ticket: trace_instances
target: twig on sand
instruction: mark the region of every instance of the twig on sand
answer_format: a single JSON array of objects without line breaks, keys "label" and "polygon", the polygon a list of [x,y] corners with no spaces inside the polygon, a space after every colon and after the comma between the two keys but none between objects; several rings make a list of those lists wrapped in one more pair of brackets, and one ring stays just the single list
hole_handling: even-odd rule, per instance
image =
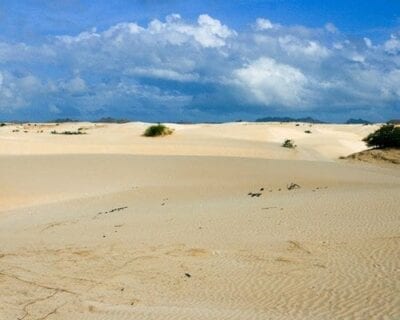
[{"label": "twig on sand", "polygon": [[299,185],[295,183],[289,183],[291,184],[287,185],[287,189],[290,190],[297,189],[301,188],[300,185]]}]

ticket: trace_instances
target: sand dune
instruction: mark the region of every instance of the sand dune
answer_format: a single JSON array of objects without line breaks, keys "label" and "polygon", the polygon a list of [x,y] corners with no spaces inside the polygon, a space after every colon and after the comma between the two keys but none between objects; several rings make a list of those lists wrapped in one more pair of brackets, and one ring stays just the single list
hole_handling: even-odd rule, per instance
[{"label": "sand dune", "polygon": [[[69,154],[73,153],[110,154],[180,155],[223,156],[276,159],[321,160],[334,160],[341,156],[345,156],[365,149],[365,144],[360,140],[379,126],[311,124],[299,123],[297,127],[295,123],[245,123],[209,124],[183,125],[175,124],[168,124],[175,130],[174,134],[163,139],[151,139],[140,136],[149,124],[142,123],[110,124],[73,123],[38,125],[12,125],[0,128],[0,154]],[[77,136],[51,135],[50,132],[54,130],[58,132],[69,131],[77,131],[80,127],[88,134]],[[298,147],[295,152],[280,147],[284,139],[294,139]],[[311,134],[304,133],[309,129]],[[18,129],[20,132],[11,132]]]},{"label": "sand dune", "polygon": [[[364,147],[359,140],[375,127],[371,126],[312,125],[312,134],[303,133],[309,125],[276,124],[173,125],[176,130],[172,136],[159,139],[147,139],[139,136],[147,124],[107,125],[99,127],[89,123],[61,125],[64,131],[87,127],[88,135],[66,136],[33,132],[13,132],[11,127],[0,128],[0,179],[0,319],[294,319],[400,319],[400,258],[398,254],[400,243],[400,171],[397,167],[385,168],[336,161],[337,156],[359,151]],[[280,148],[282,137],[293,138],[299,146],[297,151]],[[288,190],[291,183],[300,187]]]}]

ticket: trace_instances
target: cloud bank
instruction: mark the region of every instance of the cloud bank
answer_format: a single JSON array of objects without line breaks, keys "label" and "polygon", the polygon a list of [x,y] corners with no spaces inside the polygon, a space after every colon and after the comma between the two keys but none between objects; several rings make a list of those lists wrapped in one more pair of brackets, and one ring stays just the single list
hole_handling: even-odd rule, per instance
[{"label": "cloud bank", "polygon": [[320,28],[308,28],[304,26],[288,26],[272,22],[266,17],[260,17],[245,30],[234,30],[222,22],[206,14],[200,15],[195,22],[187,21],[177,14],[171,14],[162,21],[156,19],[143,26],[133,22],[122,22],[100,31],[95,28],[73,35],[50,36],[45,43],[30,45],[24,43],[0,42],[0,115],[17,118],[21,115],[52,118],[62,115],[81,118],[94,118],[105,115],[110,115],[149,120],[165,119],[181,120],[228,119],[238,115],[250,116],[257,114],[303,112],[325,114],[348,114],[362,112],[371,118],[380,119],[387,113],[399,110],[400,92],[400,36],[391,33],[382,43],[374,43],[369,38],[350,39],[330,22]]}]

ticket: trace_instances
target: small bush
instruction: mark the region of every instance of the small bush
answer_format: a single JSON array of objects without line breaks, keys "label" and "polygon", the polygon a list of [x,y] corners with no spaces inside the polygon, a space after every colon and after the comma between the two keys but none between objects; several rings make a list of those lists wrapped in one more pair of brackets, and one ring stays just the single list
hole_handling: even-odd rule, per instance
[{"label": "small bush", "polygon": [[309,130],[305,130],[304,133],[310,134],[313,133]]},{"label": "small bush", "polygon": [[364,143],[365,141],[369,147],[386,148],[400,148],[400,128],[393,125],[388,124],[383,126],[363,139]]},{"label": "small bush", "polygon": [[6,126],[6,123],[0,123],[0,127],[2,127]]},{"label": "small bush", "polygon": [[169,135],[172,134],[173,130],[162,124],[156,124],[158,125],[153,125],[147,128],[144,133],[143,135],[147,137],[152,137]]},{"label": "small bush", "polygon": [[289,139],[286,139],[282,145],[282,147],[289,148],[296,148],[296,145],[295,145],[293,140]]}]

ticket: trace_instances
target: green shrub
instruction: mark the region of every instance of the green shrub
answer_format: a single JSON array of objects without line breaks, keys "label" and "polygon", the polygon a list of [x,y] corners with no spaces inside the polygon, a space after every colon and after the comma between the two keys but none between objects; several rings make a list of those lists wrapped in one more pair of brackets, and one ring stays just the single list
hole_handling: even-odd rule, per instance
[{"label": "green shrub", "polygon": [[400,127],[396,127],[395,125],[388,124],[383,126],[363,139],[364,143],[365,141],[369,147],[386,148],[400,148]]},{"label": "green shrub", "polygon": [[310,134],[313,133],[309,130],[305,130],[304,133]]},{"label": "green shrub", "polygon": [[153,125],[147,128],[143,134],[144,136],[148,137],[163,136],[172,134],[173,130],[170,128],[162,124],[156,124],[158,125]]},{"label": "green shrub", "polygon": [[6,123],[0,123],[0,127],[2,127],[6,126]]},{"label": "green shrub", "polygon": [[295,145],[293,140],[289,139],[286,139],[282,145],[282,147],[289,148],[296,148],[296,145]]}]

